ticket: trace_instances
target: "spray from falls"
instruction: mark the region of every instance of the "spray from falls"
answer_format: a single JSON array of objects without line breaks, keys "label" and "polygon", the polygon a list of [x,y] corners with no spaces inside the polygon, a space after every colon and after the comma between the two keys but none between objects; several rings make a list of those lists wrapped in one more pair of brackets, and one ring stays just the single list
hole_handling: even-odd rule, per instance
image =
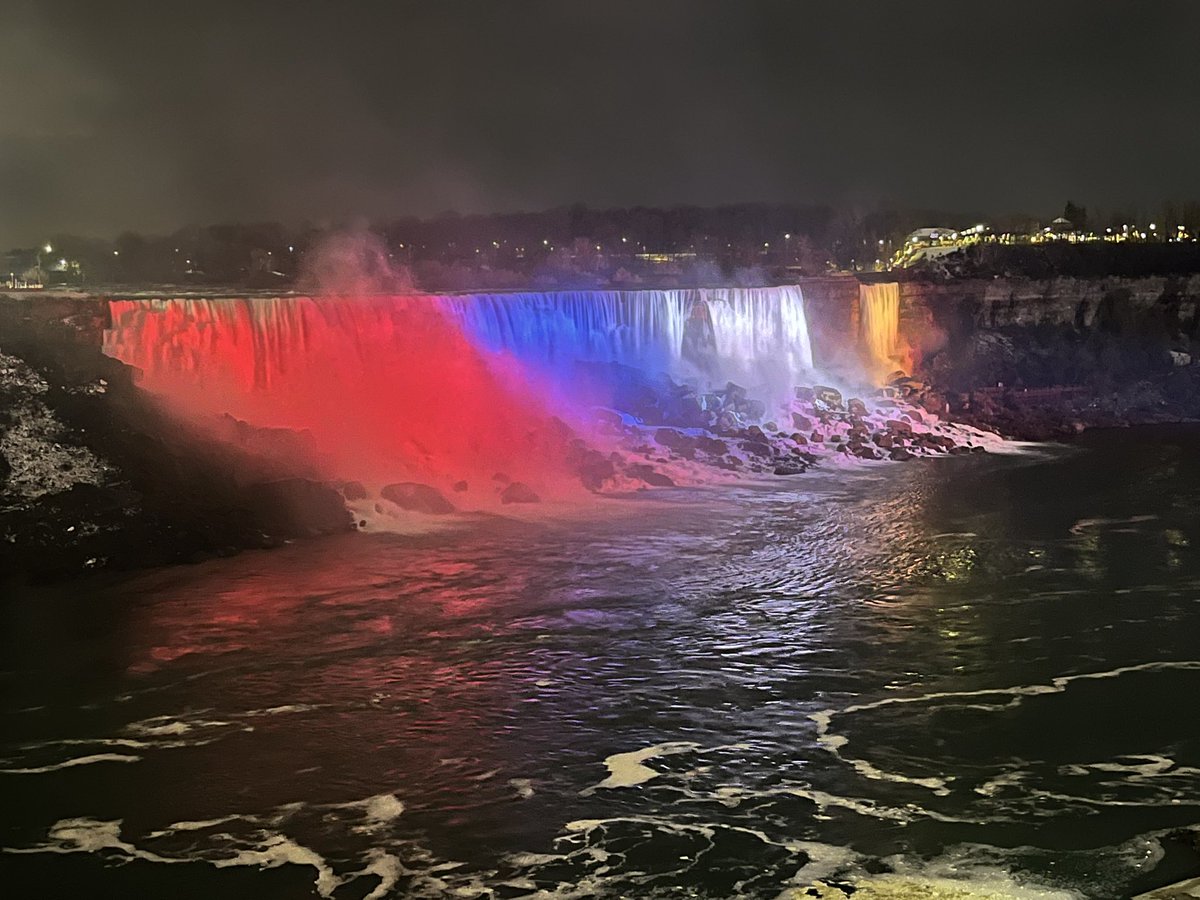
[{"label": "spray from falls", "polygon": [[270,299],[198,299],[110,302],[112,327],[106,334],[104,352],[142,371],[142,387],[165,399],[173,411],[200,417],[228,414],[258,427],[308,431],[333,475],[382,481],[411,477],[444,482],[462,478],[488,478],[498,470],[542,484],[562,474],[561,434],[548,427],[549,413],[522,374],[505,362],[481,353],[450,318],[424,297],[382,297],[356,300]]}]

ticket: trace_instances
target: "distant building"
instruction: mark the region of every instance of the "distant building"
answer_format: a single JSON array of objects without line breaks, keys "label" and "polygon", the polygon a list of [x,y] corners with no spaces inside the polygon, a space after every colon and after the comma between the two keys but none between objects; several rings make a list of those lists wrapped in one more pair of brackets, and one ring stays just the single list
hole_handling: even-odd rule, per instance
[{"label": "distant building", "polygon": [[1064,217],[1058,217],[1051,222],[1043,231],[1053,235],[1062,236],[1068,236],[1076,233],[1077,229],[1072,222]]}]

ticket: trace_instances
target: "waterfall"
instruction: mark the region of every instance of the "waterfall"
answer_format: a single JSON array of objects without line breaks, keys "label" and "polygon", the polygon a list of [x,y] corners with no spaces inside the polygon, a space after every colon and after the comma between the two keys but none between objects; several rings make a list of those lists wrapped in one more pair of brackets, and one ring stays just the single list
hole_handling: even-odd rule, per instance
[{"label": "waterfall", "polygon": [[168,402],[173,412],[207,420],[225,413],[261,428],[283,428],[308,432],[334,472],[345,477],[395,479],[405,474],[435,478],[488,477],[497,470],[528,479],[545,478],[564,457],[552,444],[560,437],[545,427],[549,413],[542,396],[511,363],[476,348],[455,321],[425,297],[372,297],[359,299],[183,299],[110,302],[111,327],[104,336],[104,352],[141,370],[141,387]]},{"label": "waterfall", "polygon": [[899,343],[899,285],[895,283],[863,284],[859,285],[860,311],[860,333],[863,344],[868,354],[872,368],[879,377],[883,377],[902,364]]},{"label": "waterfall", "polygon": [[621,291],[574,291],[546,293],[478,294],[440,298],[470,336],[485,348],[508,353],[532,365],[555,367],[579,361],[613,362],[679,377],[707,374],[713,378],[764,378],[763,372],[794,374],[813,367],[813,359],[801,290],[797,285],[772,288]]},{"label": "waterfall", "polygon": [[[307,430],[342,471],[395,472],[399,466],[413,471],[511,473],[534,469],[548,414],[613,404],[634,378],[662,373],[719,386],[736,379],[764,399],[789,397],[796,375],[813,364],[800,288],[785,288],[387,296],[327,298],[112,300],[104,352],[142,371],[142,387],[168,400],[174,410],[205,416],[228,414],[257,426]],[[618,368],[579,372],[580,362],[619,363]]]}]

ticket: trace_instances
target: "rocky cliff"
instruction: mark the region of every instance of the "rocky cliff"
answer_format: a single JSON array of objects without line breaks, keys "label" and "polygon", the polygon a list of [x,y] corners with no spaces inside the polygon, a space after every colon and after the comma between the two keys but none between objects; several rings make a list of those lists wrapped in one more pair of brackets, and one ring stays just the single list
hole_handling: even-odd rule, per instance
[{"label": "rocky cliff", "polygon": [[1191,420],[1200,415],[1200,276],[1135,278],[979,279],[932,283],[901,283],[900,339],[916,349],[919,372],[942,392],[955,415],[978,424],[991,424],[1020,437],[1045,438],[1095,426]]},{"label": "rocky cliff", "polygon": [[274,544],[295,537],[350,529],[351,523],[340,494],[301,469],[283,470],[263,451],[265,443],[296,438],[251,430],[231,421],[224,439],[190,430],[158,408],[133,382],[133,370],[102,354],[99,344],[107,305],[95,300],[37,296],[18,299],[0,296],[0,582],[11,576],[60,577],[98,568],[130,568],[201,559]]}]

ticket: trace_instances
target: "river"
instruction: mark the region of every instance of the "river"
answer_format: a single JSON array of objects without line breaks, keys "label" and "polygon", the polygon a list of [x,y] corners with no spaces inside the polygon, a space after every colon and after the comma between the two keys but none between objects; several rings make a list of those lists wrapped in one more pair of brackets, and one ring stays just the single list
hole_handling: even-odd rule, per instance
[{"label": "river", "polygon": [[1200,823],[1200,721],[1191,705],[1200,688],[1200,430],[1159,428],[1087,433],[1076,446],[839,470],[759,484],[601,499],[584,514],[541,521],[475,519],[425,537],[353,534],[189,566],[11,591],[3,601],[0,862],[6,883],[42,884],[41,895],[214,897],[550,896],[714,897],[845,896],[816,882],[858,886],[858,896],[1120,898],[1195,872],[1200,860],[1170,832]]}]

